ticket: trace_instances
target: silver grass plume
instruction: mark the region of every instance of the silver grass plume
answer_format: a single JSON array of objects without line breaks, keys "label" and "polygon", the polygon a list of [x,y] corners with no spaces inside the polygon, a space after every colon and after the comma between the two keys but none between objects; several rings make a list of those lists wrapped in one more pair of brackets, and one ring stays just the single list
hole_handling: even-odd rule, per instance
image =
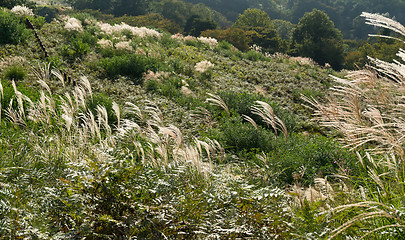
[{"label": "silver grass plume", "polygon": [[282,120],[275,115],[273,109],[268,103],[260,101],[255,101],[256,105],[252,106],[251,109],[252,113],[261,117],[266,124],[271,126],[275,132],[276,136],[278,130],[281,130],[284,136],[286,141],[287,141],[288,136],[288,132],[286,127]]},{"label": "silver grass plume", "polygon": [[[378,14],[363,12],[360,16],[364,17],[366,21],[366,24],[378,27],[380,27],[388,29],[400,34],[405,37],[405,27],[396,21]],[[375,36],[392,38],[392,37],[380,35],[372,35],[370,36]]]},{"label": "silver grass plume", "polygon": [[63,87],[65,88],[65,84],[64,77],[61,72],[57,69],[52,69],[51,72],[57,79],[61,81]]},{"label": "silver grass plume", "polygon": [[138,116],[139,120],[143,121],[144,119],[143,115],[139,107],[136,105],[130,102],[126,102],[127,107],[125,108],[125,112],[132,114],[134,114],[137,118]]},{"label": "silver grass plume", "polygon": [[93,97],[92,88],[90,82],[86,76],[81,76],[80,79],[80,85],[88,91],[91,99],[93,102]]},{"label": "silver grass plume", "polygon": [[35,75],[38,79],[38,80],[47,81],[50,79],[50,75],[51,71],[50,72],[51,67],[51,63],[46,64],[45,62],[41,67],[41,65],[39,62],[37,69],[33,67],[32,68],[33,71]]},{"label": "silver grass plume", "polygon": [[206,102],[213,104],[212,105],[218,106],[225,110],[228,116],[230,116],[230,112],[228,107],[225,102],[224,102],[220,96],[214,94],[208,93],[208,95],[212,98],[208,98],[207,97]]},{"label": "silver grass plume", "polygon": [[149,120],[148,123],[149,124],[153,126],[161,127],[165,126],[164,125],[163,115],[161,111],[157,106],[156,104],[152,102],[147,100],[145,109],[146,111],[152,119]]},{"label": "silver grass plume", "polygon": [[[405,227],[403,215],[402,203],[390,200],[402,197],[402,193],[397,193],[398,189],[402,188],[405,153],[404,149],[405,127],[404,115],[405,107],[405,64],[398,61],[390,63],[369,57],[371,64],[368,69],[351,73],[344,79],[335,78],[337,85],[332,88],[329,103],[323,104],[313,99],[306,99],[316,110],[316,117],[323,126],[334,128],[343,134],[343,139],[350,148],[354,149],[363,146],[366,152],[364,157],[357,153],[361,166],[365,169],[373,183],[373,187],[367,186],[369,191],[367,193],[362,186],[354,193],[361,196],[361,202],[343,205],[332,208],[321,214],[336,214],[344,212],[348,219],[343,219],[343,224],[332,230],[328,239],[335,238],[349,228],[360,223],[362,227],[362,235],[360,240],[378,232],[382,233],[386,230],[398,229],[402,231]],[[376,14],[364,13],[362,15],[368,24],[389,29],[405,37],[405,27],[393,20]],[[397,54],[404,62],[405,53],[401,48]],[[375,160],[373,156],[379,156]],[[351,196],[348,192],[346,196]]]},{"label": "silver grass plume", "polygon": [[0,81],[0,100],[4,97],[3,88],[2,84],[1,83]]},{"label": "silver grass plume", "polygon": [[112,109],[113,109],[116,116],[117,116],[117,120],[118,124],[117,128],[120,128],[121,115],[119,105],[115,102],[114,101],[112,105]]},{"label": "silver grass plume", "polygon": [[259,129],[257,123],[250,117],[246,115],[243,115],[243,118],[248,122],[252,124],[258,133]]}]

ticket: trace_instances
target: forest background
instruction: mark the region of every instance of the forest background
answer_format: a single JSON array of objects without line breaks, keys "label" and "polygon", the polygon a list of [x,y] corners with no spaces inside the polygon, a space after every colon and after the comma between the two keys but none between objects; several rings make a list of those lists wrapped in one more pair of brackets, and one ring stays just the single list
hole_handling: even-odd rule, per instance
[{"label": "forest background", "polygon": [[[132,24],[136,23],[141,25],[160,28],[173,34],[178,32],[196,36],[202,35],[228,41],[242,51],[246,51],[254,44],[260,46],[270,53],[278,52],[309,57],[317,60],[316,56],[297,50],[291,35],[304,14],[315,9],[324,11],[342,35],[344,40],[338,46],[341,53],[337,54],[335,50],[328,53],[322,52],[317,55],[330,55],[339,59],[335,64],[330,64],[336,69],[357,69],[362,67],[366,64],[368,56],[387,61],[394,59],[399,59],[395,55],[398,48],[404,47],[401,42],[386,39],[368,38],[369,33],[381,33],[385,35],[394,35],[388,30],[382,30],[366,25],[364,19],[359,16],[363,12],[369,12],[378,13],[400,22],[404,22],[405,1],[393,0],[388,3],[378,0],[336,0],[321,1],[317,0],[267,0],[263,1],[253,0],[167,0],[160,1],[156,0],[102,0],[65,0],[61,1],[37,1],[38,3],[61,4],[70,5],[77,9],[91,9],[98,12],[98,17],[106,20],[110,19],[112,24],[122,21]],[[246,9],[257,9],[267,14],[270,21],[269,25],[240,27],[236,23],[240,14],[243,14]],[[53,9],[48,6],[39,7],[38,13],[47,16],[49,22],[58,12],[57,8]],[[317,63],[326,64],[325,60],[321,60]],[[4,1],[3,6],[7,7],[8,1]],[[19,0],[22,5],[27,0]],[[216,29],[209,31],[205,30]]]}]

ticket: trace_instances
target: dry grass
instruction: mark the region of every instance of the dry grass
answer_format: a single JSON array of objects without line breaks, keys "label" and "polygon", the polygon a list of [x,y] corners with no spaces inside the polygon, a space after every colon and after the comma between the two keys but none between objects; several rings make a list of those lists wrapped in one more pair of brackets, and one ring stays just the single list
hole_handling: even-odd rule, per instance
[{"label": "dry grass", "polygon": [[[251,107],[252,113],[257,115],[261,117],[266,124],[271,126],[277,135],[277,130],[281,130],[284,136],[286,141],[287,141],[288,137],[288,131],[285,125],[281,119],[275,115],[273,110],[271,106],[268,104],[264,102],[260,101],[255,101],[256,105],[255,105]],[[257,130],[257,124],[256,126],[252,123],[255,127]]]},{"label": "dry grass", "polygon": [[225,110],[228,116],[230,116],[230,112],[228,107],[225,102],[224,102],[220,96],[214,94],[208,93],[208,95],[212,98],[207,98],[206,101],[207,102],[211,103],[213,105],[218,106]]},{"label": "dry grass", "polygon": [[394,152],[403,159],[404,155],[403,143],[405,132],[405,122],[403,118],[405,107],[402,91],[402,85],[385,76],[378,75],[376,72],[369,70],[361,70],[363,71],[353,72],[344,79],[335,78],[337,84],[333,89],[330,99],[329,104],[325,105],[320,103],[314,99],[304,99],[316,108],[316,119],[324,126],[336,129],[344,135],[343,139],[346,143],[346,146],[352,149],[365,148],[376,153]]},{"label": "dry grass", "polygon": [[[343,135],[342,140],[353,150],[362,150],[366,152],[365,158],[358,153],[359,161],[367,175],[367,180],[363,182],[355,182],[360,187],[345,192],[346,196],[357,197],[358,202],[351,204],[345,204],[331,209],[325,212],[337,215],[343,212],[343,224],[331,231],[328,239],[336,238],[340,234],[344,234],[349,228],[356,227],[360,222],[362,227],[361,239],[383,233],[398,238],[404,237],[401,232],[405,228],[403,214],[403,205],[404,187],[403,189],[405,150],[404,152],[405,122],[405,65],[397,60],[392,63],[385,62],[377,59],[370,58],[371,65],[366,69],[350,73],[345,79],[335,78],[336,84],[333,88],[327,104],[322,104],[314,99],[303,98],[315,108],[316,118],[323,126],[335,129]],[[376,14],[362,13],[368,24],[386,28],[405,36],[405,27],[394,21]],[[399,50],[398,55],[405,61],[405,51]]]}]

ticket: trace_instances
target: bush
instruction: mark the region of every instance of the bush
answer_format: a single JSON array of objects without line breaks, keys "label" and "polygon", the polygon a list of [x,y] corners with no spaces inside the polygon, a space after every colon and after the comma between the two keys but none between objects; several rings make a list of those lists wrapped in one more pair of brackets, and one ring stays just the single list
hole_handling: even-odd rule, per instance
[{"label": "bush", "polygon": [[[41,16],[27,16],[27,17],[35,28],[37,29],[41,29],[46,22],[45,18]],[[22,21],[26,22],[25,17],[20,20]]]},{"label": "bush", "polygon": [[76,58],[80,58],[82,57],[89,52],[91,48],[90,46],[92,46],[96,45],[97,41],[97,37],[95,37],[95,29],[91,28],[83,32],[74,32],[68,33],[68,35],[67,44],[62,47],[62,56],[71,60],[73,60]]},{"label": "bush", "polygon": [[62,47],[62,51],[61,52],[62,56],[68,59],[73,60],[77,58],[81,58],[82,56],[86,54],[90,51],[90,45],[84,42],[80,39],[74,38],[76,39],[71,40],[69,44]]},{"label": "bush", "polygon": [[231,50],[232,48],[232,44],[231,44],[226,41],[223,40],[218,43],[218,48],[220,49],[227,50]]},{"label": "bush", "polygon": [[20,18],[18,17],[14,14],[13,13],[2,10],[0,10],[0,44],[17,44],[26,42],[29,37],[30,33],[26,28],[25,24],[21,22]]},{"label": "bush", "polygon": [[28,0],[3,0],[1,1],[0,2],[0,7],[5,7],[10,9],[18,5],[22,6],[23,5],[28,7],[32,9],[35,7],[35,2]]},{"label": "bush", "polygon": [[246,59],[253,61],[266,61],[267,59],[262,53],[252,50],[249,51],[245,53],[244,53],[243,57]]},{"label": "bush", "polygon": [[164,81],[160,84],[160,90],[159,92],[163,95],[167,97],[173,98],[181,96],[182,94],[180,91],[181,88],[183,84],[182,85],[182,81],[180,78],[172,77]]},{"label": "bush", "polygon": [[228,148],[229,148],[236,152],[253,152],[265,150],[269,152],[272,148],[272,139],[274,139],[274,134],[263,129],[256,130],[251,123],[242,122],[242,118],[239,116],[234,116],[236,117],[226,118],[219,128],[220,132],[219,136],[217,136],[222,144]]},{"label": "bush", "polygon": [[106,108],[108,116],[108,121],[109,125],[114,125],[118,123],[117,117],[114,113],[114,111],[112,107],[113,105],[113,101],[106,95],[102,93],[98,94],[94,94],[93,96],[93,100],[89,99],[87,103],[87,108],[95,115],[93,116],[97,116],[97,106],[103,106]]},{"label": "bush", "polygon": [[[247,92],[241,92],[237,93],[233,92],[223,92],[219,94],[224,101],[230,109],[240,115],[246,115],[252,118],[257,124],[267,128],[267,126],[262,120],[262,118],[257,115],[251,113],[251,106],[255,105],[255,101],[261,101],[268,102],[263,96],[256,94],[251,94]],[[286,126],[288,131],[291,132],[298,130],[298,121],[296,116],[292,113],[287,110],[281,108],[277,105],[271,102],[270,104],[274,111],[275,115],[279,117],[283,121]]]},{"label": "bush", "polygon": [[149,70],[155,72],[160,70],[164,68],[163,64],[157,59],[153,58],[149,58],[145,56],[141,55],[131,54],[127,54],[129,55],[116,56],[109,58],[102,59],[100,62],[101,67],[105,69],[106,72],[109,77],[116,77],[120,75],[130,77],[134,83],[138,84],[142,84],[142,78],[143,74]]},{"label": "bush", "polygon": [[4,70],[6,71],[4,73],[5,78],[10,79],[8,80],[13,80],[17,81],[22,80],[26,77],[26,73],[24,69],[21,65],[13,65]]},{"label": "bush", "polygon": [[45,21],[49,23],[60,13],[60,8],[55,6],[38,6],[35,12],[36,12],[37,15],[44,17]]},{"label": "bush", "polygon": [[[276,151],[272,152],[271,160],[283,170],[283,174],[280,176],[280,180],[286,183],[292,184],[296,180],[307,185],[312,184],[314,179],[317,177],[324,177],[332,174],[336,174],[339,168],[350,170],[356,169],[354,163],[358,161],[355,155],[343,149],[336,143],[332,140],[322,136],[307,136],[295,134],[290,136],[288,142],[280,141],[278,142]],[[298,179],[294,179],[294,174],[302,171],[302,178]]]},{"label": "bush", "polygon": [[201,35],[205,37],[211,37],[215,38],[220,41],[226,41],[230,43],[240,50],[245,51],[249,49],[249,44],[251,44],[252,40],[248,35],[248,32],[244,30],[237,28],[227,28],[229,29],[221,30],[223,29],[207,30],[202,32]]}]

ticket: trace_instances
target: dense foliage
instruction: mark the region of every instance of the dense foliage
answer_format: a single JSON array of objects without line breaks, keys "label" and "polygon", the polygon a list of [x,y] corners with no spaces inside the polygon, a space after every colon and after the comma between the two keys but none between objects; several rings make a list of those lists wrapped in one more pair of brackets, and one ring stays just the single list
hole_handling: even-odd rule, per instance
[{"label": "dense foliage", "polygon": [[0,34],[1,36],[0,40],[0,44],[13,44],[24,43],[27,39],[30,33],[29,32],[26,28],[25,24],[23,21],[24,18],[21,18],[12,13],[8,11],[1,11],[0,9]]},{"label": "dense foliage", "polygon": [[292,34],[292,50],[295,54],[311,58],[321,65],[329,64],[336,69],[340,69],[343,63],[343,40],[340,31],[335,28],[333,23],[325,13],[319,10],[314,9],[313,11],[305,14],[300,20]]},{"label": "dense foliage", "polygon": [[11,9],[12,8],[15,6],[20,5],[20,6],[24,5],[30,7],[34,7],[35,5],[36,4],[28,0],[2,0],[0,3],[0,7],[3,7]]},{"label": "dense foliage", "polygon": [[[377,46],[369,46],[374,44],[375,40],[369,39],[365,41],[368,33],[379,31],[366,25],[360,15],[362,11],[379,12],[382,8],[386,12],[391,12],[379,3],[360,1],[322,1],[316,0],[286,1],[282,0],[278,1],[270,0],[261,1],[245,0],[238,1],[218,0],[152,0],[132,1],[128,3],[120,1],[105,1],[101,2],[92,0],[69,0],[69,4],[78,9],[93,9],[93,14],[106,21],[111,19],[115,14],[117,19],[111,20],[117,23],[124,20],[136,26],[148,26],[162,29],[174,34],[178,32],[196,36],[200,35],[213,37],[230,42],[239,49],[245,51],[254,44],[270,53],[279,52],[295,55],[317,57],[316,62],[321,64],[328,63],[336,69],[344,68],[353,69],[364,66],[368,63],[367,56],[379,57],[384,55],[386,60],[395,58],[395,50],[399,44],[384,44]],[[343,33],[344,38],[349,39],[347,46],[341,43],[341,37],[337,35],[337,40],[329,43],[311,44],[312,40],[307,43],[305,48],[301,43],[293,44],[298,39],[292,39],[292,33],[306,12],[310,12],[315,9],[325,12],[338,30]],[[53,9],[41,7],[38,11],[48,19],[56,13]],[[395,2],[396,9],[404,9],[403,3]],[[336,61],[321,55],[337,55]],[[316,33],[311,33],[307,38],[315,37]],[[397,19],[402,15],[398,13],[393,16]],[[243,29],[244,33],[234,28]],[[233,37],[240,36],[240,40]],[[385,50],[390,51],[387,56]],[[204,32],[209,29],[213,31]]]}]

